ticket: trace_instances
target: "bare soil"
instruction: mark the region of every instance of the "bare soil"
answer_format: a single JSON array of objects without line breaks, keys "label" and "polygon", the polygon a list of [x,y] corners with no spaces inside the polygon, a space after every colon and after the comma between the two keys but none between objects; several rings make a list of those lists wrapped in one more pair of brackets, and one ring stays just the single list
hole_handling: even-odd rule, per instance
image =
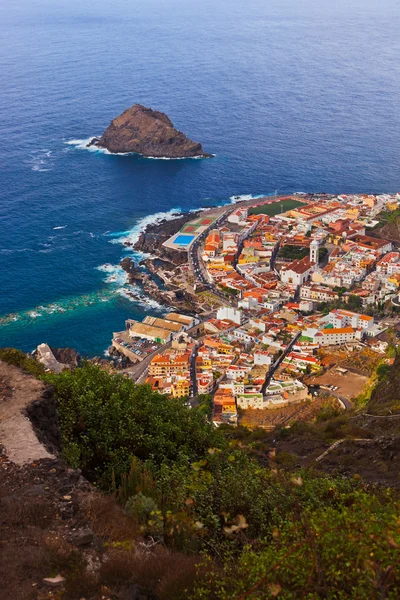
[{"label": "bare soil", "polygon": [[338,373],[334,368],[327,371],[327,372],[320,376],[311,377],[307,379],[307,384],[317,384],[325,386],[330,385],[336,386],[339,388],[334,392],[329,392],[334,395],[344,397],[350,400],[356,398],[361,392],[368,381],[368,377],[360,374],[349,371],[347,374]]},{"label": "bare soil", "polygon": [[45,385],[18,368],[0,361],[0,441],[11,461],[20,465],[42,458],[49,458],[53,457],[38,440],[34,432],[30,421],[23,413],[24,409],[35,400],[39,400],[45,389]]}]

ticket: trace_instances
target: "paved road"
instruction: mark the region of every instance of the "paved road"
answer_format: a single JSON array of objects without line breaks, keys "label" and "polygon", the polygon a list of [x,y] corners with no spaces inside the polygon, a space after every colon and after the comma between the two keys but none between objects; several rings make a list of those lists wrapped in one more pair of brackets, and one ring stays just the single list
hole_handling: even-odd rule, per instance
[{"label": "paved road", "polygon": [[209,276],[200,255],[202,244],[209,232],[213,229],[221,227],[229,214],[235,209],[231,206],[221,214],[215,222],[214,222],[201,233],[189,248],[188,255],[189,265],[194,275],[194,277],[200,284],[204,285],[225,304],[229,304],[233,306],[237,306],[237,303],[232,299],[227,298],[215,285]]},{"label": "paved road", "polygon": [[262,393],[265,394],[266,389],[270,382],[272,377],[284,359],[291,350],[293,346],[301,335],[302,332],[299,332],[290,342],[287,347],[284,351],[278,358],[268,371],[265,381],[262,388]]}]

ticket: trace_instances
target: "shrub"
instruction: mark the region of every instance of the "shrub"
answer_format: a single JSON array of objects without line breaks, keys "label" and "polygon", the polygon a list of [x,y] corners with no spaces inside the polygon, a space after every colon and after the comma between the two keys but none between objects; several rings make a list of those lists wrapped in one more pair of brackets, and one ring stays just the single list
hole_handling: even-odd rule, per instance
[{"label": "shrub", "polygon": [[45,366],[38,362],[33,358],[28,356],[23,352],[14,348],[2,348],[0,351],[0,360],[12,365],[22,368],[22,369],[35,377],[41,377],[45,372]]},{"label": "shrub", "polygon": [[90,363],[71,371],[65,371],[58,375],[48,375],[45,379],[54,385],[58,408],[62,439],[62,452],[72,466],[82,468],[86,476],[97,481],[105,489],[112,489],[115,481],[118,486],[122,475],[128,471],[133,457],[143,460],[151,459],[157,464],[178,460],[181,455],[195,460],[204,454],[208,447],[222,444],[222,437],[204,418],[199,411],[190,410],[181,399],[171,399],[151,390],[148,385],[136,385],[129,379],[120,375],[111,375]]}]

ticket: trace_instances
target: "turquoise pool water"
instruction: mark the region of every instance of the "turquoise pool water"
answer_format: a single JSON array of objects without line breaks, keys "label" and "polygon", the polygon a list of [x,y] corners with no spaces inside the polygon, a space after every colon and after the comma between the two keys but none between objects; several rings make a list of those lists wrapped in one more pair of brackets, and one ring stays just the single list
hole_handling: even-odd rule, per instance
[{"label": "turquoise pool water", "polygon": [[175,238],[174,243],[174,244],[182,246],[186,246],[188,245],[194,240],[195,236],[193,235],[179,235]]}]

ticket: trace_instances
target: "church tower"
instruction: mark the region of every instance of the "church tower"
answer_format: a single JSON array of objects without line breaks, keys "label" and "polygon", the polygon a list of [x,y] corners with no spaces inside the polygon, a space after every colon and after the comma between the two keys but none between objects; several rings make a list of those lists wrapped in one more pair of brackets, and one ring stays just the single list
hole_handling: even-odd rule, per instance
[{"label": "church tower", "polygon": [[317,240],[313,239],[310,245],[310,261],[318,266],[319,259],[318,254],[319,256],[319,244]]}]

